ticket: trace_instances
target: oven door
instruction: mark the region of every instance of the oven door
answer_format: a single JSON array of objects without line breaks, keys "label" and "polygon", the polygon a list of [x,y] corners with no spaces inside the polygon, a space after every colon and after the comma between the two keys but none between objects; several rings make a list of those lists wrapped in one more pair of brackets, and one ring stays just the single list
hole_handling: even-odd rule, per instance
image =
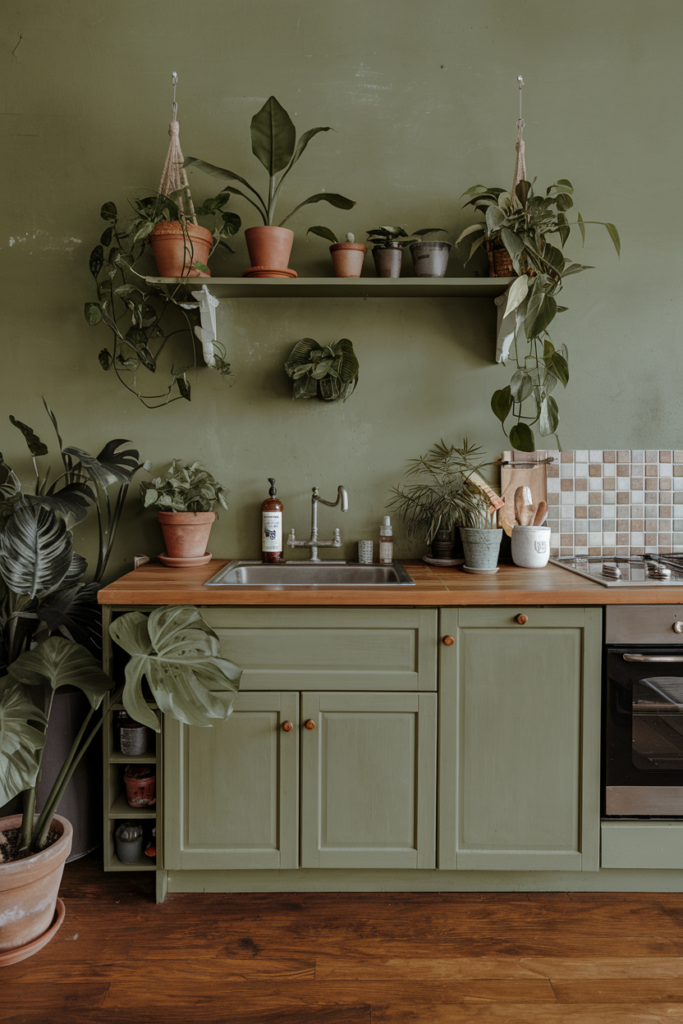
[{"label": "oven door", "polygon": [[608,647],[606,655],[604,765],[605,816],[621,817],[683,817],[683,652],[680,647]]}]

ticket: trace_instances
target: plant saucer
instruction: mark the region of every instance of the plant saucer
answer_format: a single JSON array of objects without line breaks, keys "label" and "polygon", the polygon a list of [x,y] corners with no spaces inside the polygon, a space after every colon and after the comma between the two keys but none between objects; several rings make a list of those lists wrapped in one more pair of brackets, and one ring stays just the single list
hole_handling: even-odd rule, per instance
[{"label": "plant saucer", "polygon": [[261,266],[253,266],[243,270],[242,277],[267,278],[289,278],[293,279],[298,277],[297,272],[289,268],[272,268]]},{"label": "plant saucer", "polygon": [[0,952],[0,967],[17,963],[32,956],[44,947],[54,936],[61,926],[65,916],[65,907],[63,902],[58,896],[56,900],[55,916],[51,925],[44,933],[26,945]]},{"label": "plant saucer", "polygon": [[425,563],[442,567],[449,567],[462,566],[464,563],[464,558],[458,558],[448,559],[436,558],[429,555],[425,555],[421,557]]},{"label": "plant saucer", "polygon": [[463,564],[462,566],[462,570],[467,573],[474,574],[480,574],[489,575],[497,573],[499,570],[499,566],[492,568],[472,568],[468,567]]},{"label": "plant saucer", "polygon": [[179,568],[201,566],[209,563],[212,559],[212,554],[208,552],[203,556],[179,558],[169,556],[164,552],[158,556],[159,561],[164,565],[170,567],[177,567]]}]

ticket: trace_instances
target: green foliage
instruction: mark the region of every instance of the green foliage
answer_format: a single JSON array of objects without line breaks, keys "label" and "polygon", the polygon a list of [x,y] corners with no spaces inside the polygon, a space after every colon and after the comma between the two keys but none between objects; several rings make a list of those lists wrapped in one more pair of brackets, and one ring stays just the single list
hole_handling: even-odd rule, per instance
[{"label": "green foliage", "polygon": [[304,338],[295,345],[285,365],[286,374],[294,380],[293,398],[317,398],[330,402],[347,399],[356,388],[359,377],[359,364],[350,340],[342,339],[332,345],[321,347],[315,339]]},{"label": "green foliage", "polygon": [[[319,127],[308,130],[296,142],[296,130],[288,113],[272,95],[251,120],[252,151],[269,174],[268,190],[266,198],[242,177],[229,170],[193,157],[186,158],[184,167],[194,166],[225,183],[224,193],[237,195],[245,199],[257,210],[265,226],[274,225],[275,211],[280,191],[284,181],[307,147],[312,138],[319,133],[330,131],[330,127]],[[304,206],[323,201],[339,209],[351,210],[356,202],[339,194],[324,192],[311,196],[298,205],[280,222],[280,227]],[[251,195],[234,186],[231,182],[236,182],[244,186]]]},{"label": "green foliage", "polygon": [[[562,251],[570,235],[572,226],[577,226],[585,242],[585,223],[603,224],[619,255],[620,239],[616,227],[610,223],[583,220],[579,212],[576,222],[570,222],[566,214],[574,205],[572,184],[568,179],[559,179],[542,195],[534,194],[534,182],[520,181],[513,195],[500,188],[475,185],[463,194],[469,197],[465,206],[472,206],[486,218],[484,222],[471,225],[462,232],[456,244],[468,239],[470,246],[467,262],[485,242],[502,245],[507,249],[518,275],[509,292],[505,315],[515,313],[515,328],[512,352],[516,367],[509,387],[495,392],[491,401],[492,408],[514,448],[529,452],[535,451],[536,441],[532,427],[537,424],[541,437],[555,436],[558,445],[559,408],[552,392],[558,383],[566,388],[569,378],[567,346],[555,351],[548,330],[558,313],[567,310],[556,302],[566,277],[593,268],[568,260]],[[511,413],[516,422],[508,432],[504,424]],[[549,236],[557,236],[554,244],[549,241]]]},{"label": "green foliage", "polygon": [[372,244],[376,248],[404,248],[412,244],[416,241],[431,233],[448,233],[446,229],[432,228],[420,229],[410,234],[400,227],[383,226],[368,231],[368,244]]},{"label": "green foliage", "polygon": [[139,612],[130,612],[116,619],[110,627],[111,636],[130,656],[125,669],[126,680],[122,699],[127,712],[136,720],[159,732],[160,728],[158,720],[145,701],[142,686],[145,678],[161,712],[189,725],[209,726],[228,717],[238,692],[242,670],[221,656],[220,642],[217,636],[203,620],[197,608],[185,606],[154,609],[148,616]]},{"label": "green foliage", "polygon": [[201,462],[196,461],[188,466],[183,466],[181,461],[174,459],[166,472],[165,477],[142,483],[140,489],[144,508],[154,508],[164,511],[187,512],[210,512],[219,504],[227,510],[226,489],[206,470]]},{"label": "green foliage", "polygon": [[9,677],[4,677],[0,682],[0,806],[6,804],[18,794],[35,786],[40,764],[37,754],[44,747],[46,734],[47,717],[31,700],[24,688]]},{"label": "green foliage", "polygon": [[460,448],[453,445],[447,446],[442,440],[431,448],[426,455],[408,461],[407,477],[418,478],[418,482],[392,488],[393,497],[387,506],[402,517],[410,535],[424,535],[428,544],[432,543],[438,531],[444,529],[452,531],[455,526],[478,526],[485,521],[488,504],[479,490],[469,487],[466,482],[469,476],[492,464],[484,461],[479,446],[470,445],[465,437]]}]

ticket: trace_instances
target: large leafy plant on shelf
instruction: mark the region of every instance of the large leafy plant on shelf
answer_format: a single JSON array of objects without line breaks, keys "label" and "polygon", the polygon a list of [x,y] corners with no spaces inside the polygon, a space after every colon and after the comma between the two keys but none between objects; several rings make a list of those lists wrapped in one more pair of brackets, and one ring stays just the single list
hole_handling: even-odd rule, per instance
[{"label": "large leafy plant on shelf", "polygon": [[[565,278],[592,268],[568,259],[563,252],[573,227],[577,226],[585,243],[585,224],[603,224],[619,255],[620,239],[616,227],[610,223],[584,220],[579,212],[574,222],[566,214],[574,205],[572,184],[566,179],[559,179],[541,195],[534,192],[534,182],[520,181],[512,193],[496,187],[474,186],[463,194],[469,197],[467,204],[485,216],[485,222],[471,225],[462,232],[457,242],[472,240],[468,261],[483,243],[503,244],[510,255],[517,277],[509,289],[504,317],[514,317],[510,358],[514,361],[515,369],[509,385],[495,392],[490,405],[514,448],[526,452],[535,451],[536,443],[533,427],[537,425],[541,437],[555,436],[558,445],[559,408],[554,394],[557,384],[566,387],[569,379],[569,358],[566,344],[556,349],[548,329],[557,315],[568,308],[558,304],[557,297],[562,290]],[[510,416],[514,422],[507,430],[505,425]]]}]

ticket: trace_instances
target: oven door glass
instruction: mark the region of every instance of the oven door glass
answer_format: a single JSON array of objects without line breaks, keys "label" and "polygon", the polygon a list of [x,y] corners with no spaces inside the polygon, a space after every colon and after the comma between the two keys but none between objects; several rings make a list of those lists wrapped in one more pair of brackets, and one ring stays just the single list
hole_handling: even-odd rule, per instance
[{"label": "oven door glass", "polygon": [[632,714],[631,749],[633,766],[642,771],[683,771],[683,678],[654,677],[634,682],[632,689]]}]

